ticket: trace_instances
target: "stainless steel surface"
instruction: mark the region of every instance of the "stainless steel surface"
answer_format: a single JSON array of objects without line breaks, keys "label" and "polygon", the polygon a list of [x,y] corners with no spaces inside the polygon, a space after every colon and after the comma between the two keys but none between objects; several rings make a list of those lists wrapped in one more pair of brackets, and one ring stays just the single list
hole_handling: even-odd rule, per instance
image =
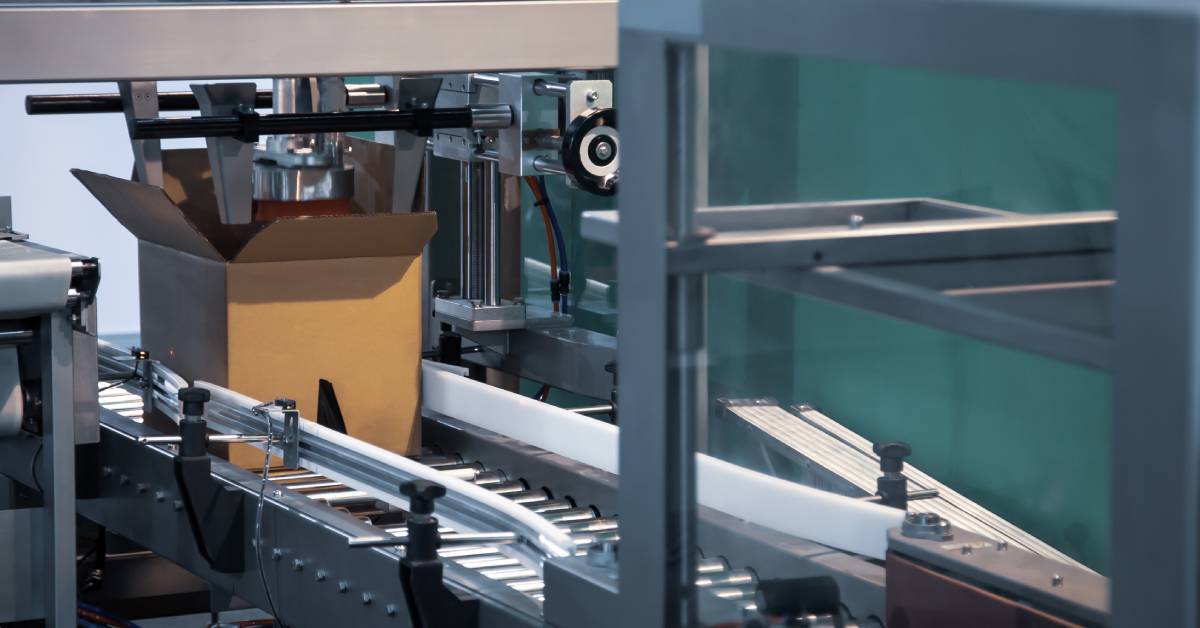
[{"label": "stainless steel surface", "polygon": [[15,436],[20,431],[24,418],[25,407],[24,400],[24,392],[21,382],[17,348],[13,346],[0,346],[0,438]]},{"label": "stainless steel surface", "polygon": [[502,217],[499,189],[499,176],[498,165],[495,161],[482,164],[481,199],[483,221],[481,237],[482,250],[480,251],[482,267],[480,275],[482,280],[481,293],[483,305],[489,307],[499,306],[501,302],[501,249],[500,230]]},{"label": "stainless steel surface", "polygon": [[347,105],[351,107],[379,107],[383,106],[387,103],[388,95],[388,91],[386,87],[378,83],[364,84],[346,84],[345,87]]},{"label": "stainless steel surface", "polygon": [[4,295],[0,305],[0,318],[20,318],[42,314],[66,307],[71,279],[71,259],[66,255],[53,253],[21,243],[0,240],[0,294]]},{"label": "stainless steel surface", "polygon": [[502,129],[513,125],[514,115],[513,109],[504,103],[494,105],[472,105],[472,129]]},{"label": "stainless steel surface", "polygon": [[252,170],[252,192],[254,200],[268,200],[289,202],[334,199],[348,199],[354,195],[354,169],[348,165],[336,167],[282,167],[256,160]]},{"label": "stainless steel surface", "polygon": [[[549,0],[536,2],[487,1],[468,3],[389,2],[377,3],[299,3],[248,5],[206,4],[9,5],[0,10],[0,58],[26,60],[0,70],[0,82],[99,81],[120,79],[379,75],[543,68],[592,69],[616,66],[616,0]],[[352,37],[340,37],[336,46],[296,45],[296,41],[321,41],[330,33],[353,33]],[[123,40],[139,42],[135,47],[118,46],[96,33],[120,33]],[[228,46],[213,46],[212,33],[219,33]],[[528,25],[538,24],[538,37],[529,36]],[[488,41],[488,46],[461,45],[465,41]]]},{"label": "stainless steel surface", "polygon": [[[613,390],[613,375],[605,367],[617,360],[616,338],[583,328],[560,326],[571,321],[568,317],[551,328],[530,329],[501,332],[477,333],[463,330],[463,336],[485,347],[486,351],[468,356],[467,360],[586,396],[602,399],[610,398]],[[526,316],[526,326],[532,325],[534,316],[530,307]]]},{"label": "stainless steel surface", "polygon": [[533,158],[532,165],[535,170],[540,173],[559,175],[565,175],[566,172],[561,161],[553,158],[541,156],[537,156]]},{"label": "stainless steel surface", "polygon": [[[377,139],[384,142],[389,135],[394,148],[392,189],[393,193],[392,213],[402,213],[411,211],[418,182],[418,175],[422,177],[424,195],[421,206],[422,211],[433,211],[432,192],[430,181],[433,151],[430,139],[407,131],[377,133]],[[402,109],[418,109],[431,107],[435,101],[442,81],[441,77],[423,77],[396,76],[384,78],[392,83],[389,108]]]},{"label": "stainless steel surface", "polygon": [[[459,163],[460,171],[460,288],[459,293],[461,298],[469,303],[482,300],[481,272],[482,258],[482,241],[481,224],[483,217],[482,194],[482,181],[485,164],[477,162],[463,161]],[[435,314],[438,306],[435,302]]]},{"label": "stainless steel surface", "polygon": [[513,125],[498,131],[500,171],[504,174],[519,176],[537,174],[532,162],[538,156],[551,157],[557,154],[557,144],[549,139],[558,133],[559,122],[557,112],[557,103],[547,103],[535,94],[533,87],[538,81],[555,80],[555,75],[529,72],[519,73],[508,72],[499,74],[498,100],[512,107],[514,114]]},{"label": "stainless steel surface", "polygon": [[958,575],[974,584],[997,589],[1040,608],[1078,620],[1088,625],[1111,625],[1109,585],[1108,579],[1089,570],[1059,563],[985,536],[962,530],[956,531],[952,539],[914,537],[893,528],[889,533],[889,550]]},{"label": "stainless steel surface", "polygon": [[905,537],[941,541],[945,541],[953,538],[953,526],[949,521],[934,513],[925,513],[917,512],[907,514],[902,526],[902,533]]},{"label": "stainless steel surface", "polygon": [[47,541],[43,536],[43,514],[41,508],[4,509],[5,504],[0,503],[0,538],[6,543],[6,551],[0,553],[0,623],[19,622],[43,618],[45,607],[45,563],[42,559],[42,553]]},{"label": "stainless steel surface", "polygon": [[[212,175],[212,179],[221,222],[228,224],[248,224],[253,220],[251,170],[254,146],[236,138],[224,137],[210,137],[205,139]],[[192,90],[197,99],[202,116],[232,115],[242,106],[254,107],[257,89],[255,83],[222,83],[218,84],[192,84]]]},{"label": "stainless steel surface", "polygon": [[[158,118],[159,107],[157,83],[153,81],[118,81],[118,88],[123,107],[126,124],[132,124],[133,120],[139,118]],[[130,140],[134,158],[134,168],[139,181],[152,185],[163,185],[163,172],[161,150],[161,142],[157,140]]]},{"label": "stainless steel surface", "polygon": [[499,331],[524,328],[526,324],[526,307],[524,303],[513,303],[505,300],[498,305],[488,306],[479,300],[434,298],[434,315],[438,320],[448,323],[462,331]]},{"label": "stainless steel surface", "polygon": [[538,79],[532,85],[532,90],[534,94],[545,96],[554,96],[564,98],[569,94],[569,86],[566,84],[547,81],[543,79]]}]

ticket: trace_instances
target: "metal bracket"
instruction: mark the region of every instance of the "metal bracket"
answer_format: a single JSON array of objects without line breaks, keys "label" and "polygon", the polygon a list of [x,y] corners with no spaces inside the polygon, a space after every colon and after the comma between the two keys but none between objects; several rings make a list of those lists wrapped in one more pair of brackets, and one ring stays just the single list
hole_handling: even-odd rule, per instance
[{"label": "metal bracket", "polygon": [[[132,137],[133,121],[140,118],[157,118],[159,113],[159,101],[156,81],[118,81],[118,87],[124,113]],[[130,140],[134,157],[135,169],[139,181],[150,185],[163,186],[163,171],[160,140]]]},{"label": "metal bracket", "polygon": [[[208,137],[206,142],[218,206],[222,222],[228,224],[247,224],[251,222],[253,203],[251,177],[254,146],[239,139],[226,137]],[[220,84],[193,84],[191,88],[197,99],[202,114],[206,116],[232,115],[242,107],[254,107],[257,90],[255,83],[224,83]]]}]

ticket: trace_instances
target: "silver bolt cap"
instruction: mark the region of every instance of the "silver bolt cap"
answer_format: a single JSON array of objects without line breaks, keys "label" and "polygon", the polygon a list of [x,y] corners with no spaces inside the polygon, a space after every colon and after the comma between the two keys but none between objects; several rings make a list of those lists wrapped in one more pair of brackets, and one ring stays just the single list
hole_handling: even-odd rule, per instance
[{"label": "silver bolt cap", "polygon": [[904,536],[911,538],[943,541],[953,538],[952,528],[950,522],[933,513],[908,513],[902,523],[901,531]]}]

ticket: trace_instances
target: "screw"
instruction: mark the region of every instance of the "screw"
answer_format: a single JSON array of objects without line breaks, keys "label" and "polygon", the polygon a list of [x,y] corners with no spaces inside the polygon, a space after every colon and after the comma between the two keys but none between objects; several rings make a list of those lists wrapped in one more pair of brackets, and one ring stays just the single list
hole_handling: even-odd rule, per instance
[{"label": "screw", "polygon": [[278,498],[282,496],[282,491],[279,489],[275,489],[272,494],[274,497]]},{"label": "screw", "polygon": [[1006,541],[998,541],[996,545],[997,551],[1006,551],[1010,544]]},{"label": "screw", "polygon": [[385,611],[388,616],[394,616],[397,614],[398,610],[395,604],[389,604],[385,606]]},{"label": "screw", "polygon": [[865,220],[863,216],[858,214],[852,214],[848,220],[848,227],[852,230],[856,230],[860,228]]},{"label": "screw", "polygon": [[1053,574],[1051,578],[1051,587],[1061,587],[1063,584],[1063,576],[1059,574]]},{"label": "screw", "polygon": [[595,146],[596,155],[601,159],[608,159],[612,153],[612,145],[606,142],[601,142]]},{"label": "screw", "polygon": [[283,554],[282,550],[278,548],[274,548],[272,551],[272,559],[277,561],[281,559]]},{"label": "screw", "polygon": [[963,544],[961,547],[961,553],[964,555],[970,555],[973,551],[973,547],[967,544]]},{"label": "screw", "polygon": [[166,493],[163,491],[156,491],[154,495],[155,500],[160,503],[164,502],[166,498]]},{"label": "screw", "polygon": [[318,582],[322,582],[326,579],[327,575],[327,571],[324,569],[318,569],[315,575],[315,580]]},{"label": "screw", "polygon": [[599,93],[595,90],[588,90],[585,94],[585,98],[589,104],[597,101],[599,97]]},{"label": "screw", "polygon": [[102,477],[109,477],[112,475],[113,471],[112,467],[108,466],[104,466],[102,469]]},{"label": "screw", "polygon": [[139,483],[135,486],[138,493],[143,494],[148,491],[148,485],[144,483]]},{"label": "screw", "polygon": [[368,592],[363,592],[361,596],[362,604],[365,605],[369,605],[373,602],[373,597],[372,593]]},{"label": "screw", "polygon": [[295,559],[293,562],[293,569],[298,572],[303,570],[305,564],[303,560],[299,559]]},{"label": "screw", "polygon": [[179,511],[183,509],[183,504],[182,500],[177,499],[173,501],[173,508],[175,511]]},{"label": "screw", "polygon": [[348,592],[349,588],[349,583],[345,580],[340,580],[337,585],[339,593],[344,593]]}]

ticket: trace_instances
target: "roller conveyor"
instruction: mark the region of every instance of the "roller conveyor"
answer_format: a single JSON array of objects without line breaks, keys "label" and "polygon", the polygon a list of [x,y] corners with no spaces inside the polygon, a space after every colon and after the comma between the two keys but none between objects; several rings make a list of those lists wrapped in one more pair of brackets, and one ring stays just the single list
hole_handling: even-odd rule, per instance
[{"label": "roller conveyor", "polygon": [[[604,515],[594,506],[580,504],[570,496],[557,494],[552,488],[532,488],[523,480],[477,460],[466,460],[458,454],[427,450],[410,458],[448,476],[471,482],[492,493],[506,497],[544,518],[570,537],[578,555],[585,555],[594,542],[620,540],[616,515]],[[402,524],[405,513],[375,499],[368,493],[308,469],[272,468],[267,479],[283,491],[295,492],[376,527],[381,533],[401,539],[407,536],[407,529]],[[443,525],[440,529],[444,545],[438,552],[442,558],[505,585],[540,605],[544,600],[544,582],[538,570],[503,552],[502,542],[454,543],[459,536],[478,536],[473,532],[462,532]],[[753,591],[758,578],[751,568],[733,569],[723,557],[711,557],[700,560],[696,586],[713,591],[719,597],[737,601],[747,612],[755,610]],[[101,383],[101,387],[118,384],[101,397],[101,406],[141,418],[143,397],[135,392],[136,385],[123,384],[119,368],[111,368],[105,373],[111,381]]]}]

